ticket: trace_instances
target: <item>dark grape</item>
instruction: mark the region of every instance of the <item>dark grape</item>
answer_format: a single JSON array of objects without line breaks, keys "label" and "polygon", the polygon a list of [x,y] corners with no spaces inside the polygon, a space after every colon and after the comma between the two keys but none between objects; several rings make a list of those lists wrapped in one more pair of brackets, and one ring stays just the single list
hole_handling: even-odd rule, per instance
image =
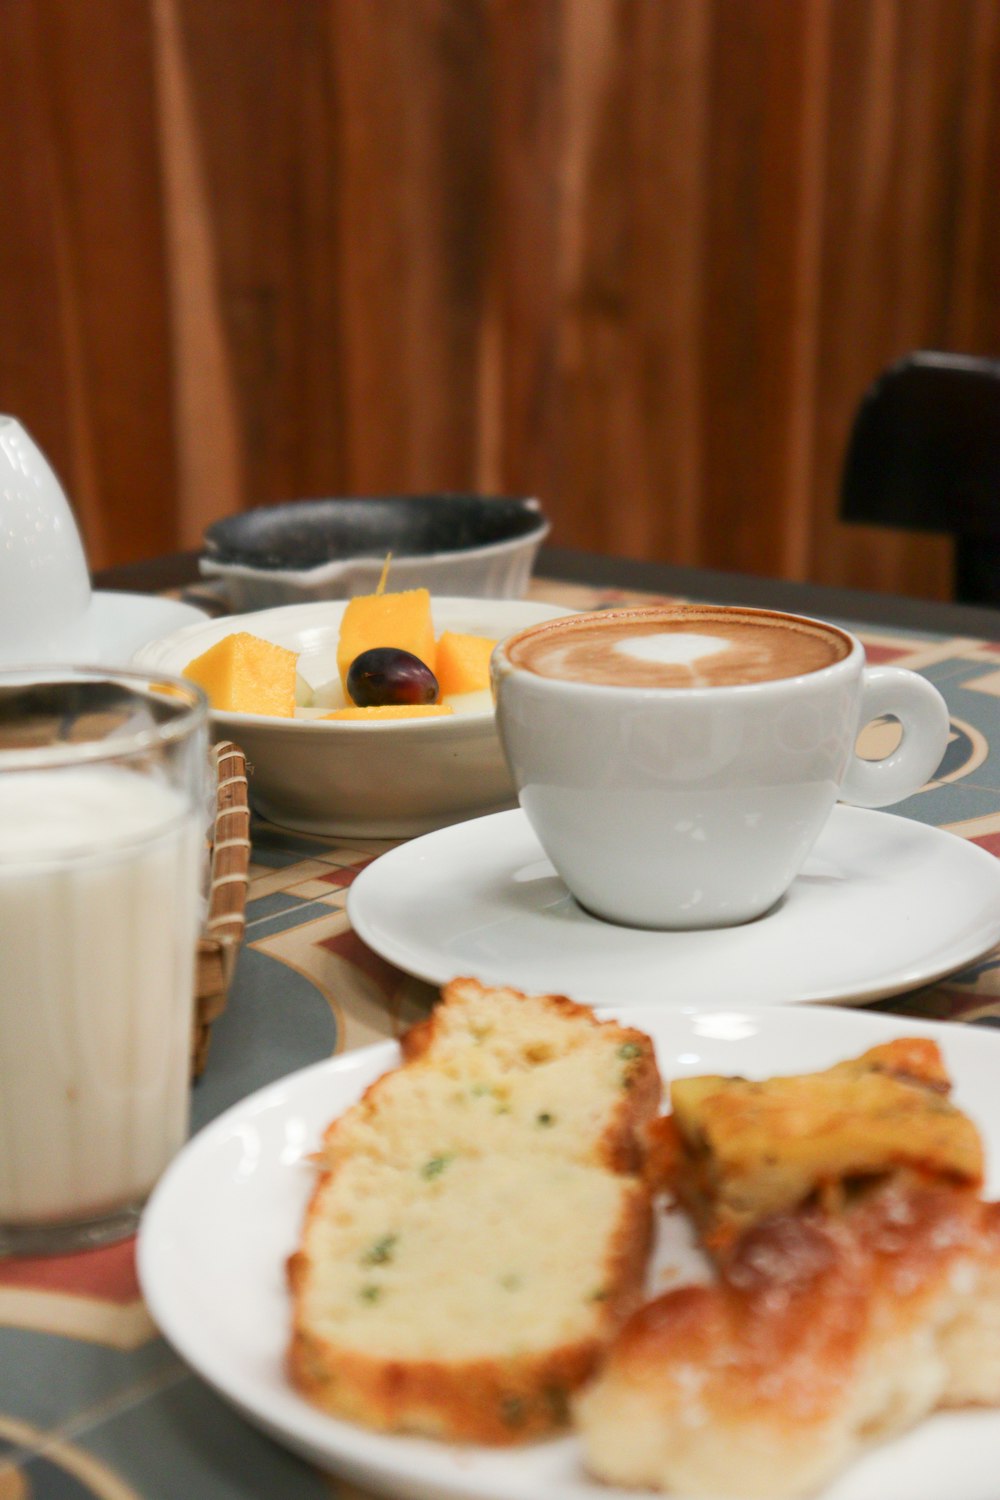
[{"label": "dark grape", "polygon": [[436,703],[439,695],[439,685],[433,672],[415,655],[395,647],[376,647],[363,652],[350,664],[346,681],[347,693],[358,707],[373,707],[387,705],[419,705]]}]

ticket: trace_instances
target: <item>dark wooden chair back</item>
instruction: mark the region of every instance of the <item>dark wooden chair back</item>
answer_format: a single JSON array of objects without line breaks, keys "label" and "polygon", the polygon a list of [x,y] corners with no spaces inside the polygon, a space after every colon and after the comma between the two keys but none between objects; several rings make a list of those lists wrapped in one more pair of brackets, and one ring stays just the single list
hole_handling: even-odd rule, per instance
[{"label": "dark wooden chair back", "polygon": [[842,477],[840,513],[843,520],[875,525],[940,532],[956,538],[955,597],[964,602],[1000,605],[1000,360],[920,350],[889,367],[865,393],[854,422]]}]

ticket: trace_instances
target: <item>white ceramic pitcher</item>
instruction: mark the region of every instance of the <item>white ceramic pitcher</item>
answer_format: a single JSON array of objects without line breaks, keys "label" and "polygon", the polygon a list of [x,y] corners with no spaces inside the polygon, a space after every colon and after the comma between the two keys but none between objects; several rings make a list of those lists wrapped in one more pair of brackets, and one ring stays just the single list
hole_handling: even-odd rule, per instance
[{"label": "white ceramic pitcher", "polygon": [[86,659],[85,625],[92,589],[85,555],[75,519],[62,486],[43,453],[16,418],[0,414],[0,666]]}]

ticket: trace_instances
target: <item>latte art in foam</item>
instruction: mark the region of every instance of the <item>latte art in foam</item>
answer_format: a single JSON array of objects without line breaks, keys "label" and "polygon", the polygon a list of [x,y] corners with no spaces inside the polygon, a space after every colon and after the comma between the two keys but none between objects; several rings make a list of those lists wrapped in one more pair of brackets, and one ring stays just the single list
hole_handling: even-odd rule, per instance
[{"label": "latte art in foam", "polygon": [[658,631],[653,634],[637,637],[628,637],[616,643],[613,649],[634,660],[681,666],[692,666],[703,657],[728,649],[731,643],[727,638],[699,634],[682,630],[667,632]]},{"label": "latte art in foam", "polygon": [[605,617],[598,614],[565,618],[530,630],[509,644],[510,662],[544,677],[611,686],[680,688],[736,686],[793,677],[821,670],[849,655],[850,640],[835,628],[774,613],[692,606],[663,609],[616,610]]}]

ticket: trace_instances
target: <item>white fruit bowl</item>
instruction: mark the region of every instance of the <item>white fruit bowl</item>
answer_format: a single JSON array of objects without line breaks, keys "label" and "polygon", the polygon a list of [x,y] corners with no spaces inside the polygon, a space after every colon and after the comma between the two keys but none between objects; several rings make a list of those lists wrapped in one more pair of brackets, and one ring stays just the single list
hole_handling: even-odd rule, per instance
[{"label": "white fruit bowl", "polygon": [[[516,798],[499,742],[491,702],[486,700],[476,712],[388,722],[373,722],[277,717],[216,711],[212,715],[215,734],[238,743],[251,766],[250,797],[255,810],[274,823],[308,833],[354,837],[406,837],[516,805]],[[192,625],[145,645],[132,660],[144,670],[181,674],[188,663],[230,633],[244,630],[299,654],[299,672],[315,687],[337,676],[336,647],[346,600],[286,606]],[[439,598],[431,601],[435,635],[446,629],[500,639],[530,625],[570,612],[562,607],[524,601],[477,598]]]}]

